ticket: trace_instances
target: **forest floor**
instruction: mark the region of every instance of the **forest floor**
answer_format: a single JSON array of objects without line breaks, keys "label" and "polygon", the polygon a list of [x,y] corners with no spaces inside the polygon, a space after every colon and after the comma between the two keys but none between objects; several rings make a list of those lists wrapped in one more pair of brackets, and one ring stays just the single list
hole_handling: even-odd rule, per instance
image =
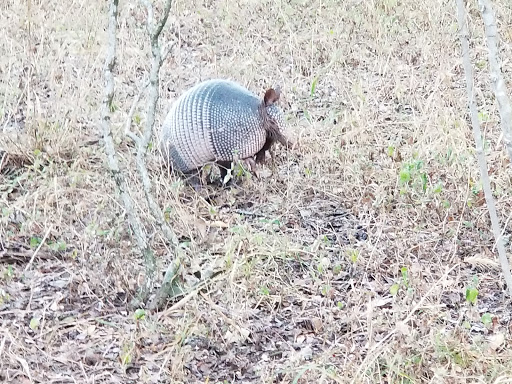
[{"label": "forest floor", "polygon": [[[183,264],[179,279],[188,291],[170,301],[166,309],[137,318],[128,305],[144,278],[144,262],[128,229],[126,214],[107,167],[98,117],[104,90],[103,68],[106,49],[107,1],[25,1],[3,0],[0,6],[0,126],[0,381],[11,383],[497,383],[512,379],[512,305],[507,298],[482,189],[470,123],[454,1],[399,2],[394,0],[356,1],[175,1],[161,41],[175,44],[162,67],[155,136],[147,163],[157,200],[179,238]],[[162,121],[172,101],[197,82],[213,77],[233,79],[260,95],[275,83],[283,89],[280,104],[287,118],[288,136],[299,145],[289,151],[278,146],[275,167],[260,168],[260,178],[246,178],[235,188],[206,187],[198,192],[163,171],[156,143]],[[128,112],[150,70],[150,47],[145,28],[145,12],[138,2],[120,2],[112,127],[122,167],[162,274],[174,255],[149,214],[136,168],[134,144],[122,133]],[[492,90],[482,21],[476,0],[467,2],[475,89],[489,170],[504,236],[510,236],[512,204],[510,168],[503,145],[497,107]],[[512,13],[505,0],[493,2],[498,15],[504,76],[512,89]],[[147,92],[134,115],[133,131],[140,132],[145,123]],[[190,288],[213,271],[200,290]],[[155,15],[163,8],[159,0]]]}]

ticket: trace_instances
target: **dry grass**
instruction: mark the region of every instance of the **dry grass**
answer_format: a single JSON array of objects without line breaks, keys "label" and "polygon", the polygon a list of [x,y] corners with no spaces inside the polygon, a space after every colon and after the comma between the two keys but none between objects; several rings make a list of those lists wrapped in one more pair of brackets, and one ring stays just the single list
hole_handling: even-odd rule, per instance
[{"label": "dry grass", "polygon": [[[172,100],[198,80],[214,77],[232,78],[261,94],[268,85],[281,83],[290,136],[299,142],[300,149],[279,153],[278,169],[272,177],[246,181],[239,189],[223,190],[211,188],[198,194],[162,173],[156,149],[149,164],[157,198],[183,241],[183,282],[190,286],[209,270],[223,271],[178,307],[135,321],[126,304],[143,277],[144,267],[127,230],[125,216],[106,168],[98,124],[98,108],[102,95],[106,21],[106,1],[31,1],[31,9],[13,0],[4,0],[0,6],[1,133],[0,147],[8,152],[1,160],[0,229],[2,270],[0,290],[0,377],[8,383],[215,383],[219,382],[300,383],[355,382],[360,383],[499,383],[511,379],[511,306],[505,297],[473,150],[453,1],[429,0],[425,2],[369,1],[176,1],[163,38],[179,43],[163,65],[158,125]],[[141,7],[121,2],[113,127],[133,196],[162,267],[170,260],[168,248],[148,216],[141,185],[135,171],[133,146],[121,135],[125,117],[149,69],[149,49]],[[488,159],[502,225],[509,222],[512,206],[510,169],[500,142],[497,109],[490,89],[482,25],[475,1],[469,1],[471,46]],[[511,90],[512,13],[505,0],[496,1],[502,37],[503,70]],[[476,281],[479,292],[475,306],[466,301],[464,291]],[[144,107],[135,112],[135,130],[144,124]],[[494,326],[481,322],[485,312],[495,319]]]}]

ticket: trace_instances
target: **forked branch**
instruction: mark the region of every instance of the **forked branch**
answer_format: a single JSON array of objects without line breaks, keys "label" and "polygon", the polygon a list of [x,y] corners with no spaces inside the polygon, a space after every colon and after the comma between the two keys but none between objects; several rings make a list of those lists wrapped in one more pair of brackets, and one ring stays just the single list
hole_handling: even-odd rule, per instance
[{"label": "forked branch", "polygon": [[[137,152],[136,163],[139,175],[142,181],[144,191],[147,202],[151,212],[159,228],[174,248],[178,245],[178,241],[177,237],[170,227],[165,221],[164,216],[161,210],[153,197],[151,190],[151,183],[146,166],[146,159],[147,149],[152,138],[154,125],[156,108],[159,97],[159,73],[163,60],[164,55],[168,54],[168,48],[162,53],[159,42],[159,37],[166,22],[172,5],[172,0],[166,0],[163,17],[156,27],[154,25],[154,15],[152,3],[148,0],[142,0],[147,10],[147,30],[150,38],[152,58],[149,82],[145,84],[143,88],[135,100],[130,110],[127,122],[125,126],[125,133],[137,144]],[[131,118],[136,105],[146,87],[149,87],[150,96],[147,105],[146,122],[142,137],[139,137],[130,131]]]},{"label": "forked branch", "polygon": [[155,260],[154,255],[148,244],[143,228],[135,212],[134,206],[128,191],[128,187],[125,179],[119,168],[119,162],[117,157],[111,130],[110,114],[114,93],[114,80],[113,69],[115,65],[116,53],[116,32],[118,8],[118,0],[111,0],[109,9],[108,30],[108,47],[104,70],[105,84],[105,92],[101,108],[101,123],[108,162],[108,167],[117,186],[127,214],[129,223],[134,235],[139,249],[143,256],[146,267],[146,279],[143,287],[141,287],[139,294],[141,300],[145,300],[152,289],[154,283],[155,267]]},{"label": "forked branch", "polygon": [[139,174],[142,180],[144,191],[150,210],[158,226],[171,244],[174,258],[168,265],[161,287],[148,307],[154,310],[164,304],[165,300],[177,290],[177,284],[176,277],[179,271],[180,263],[177,252],[178,240],[175,234],[165,221],[164,216],[158,205],[154,199],[151,190],[151,184],[145,164],[146,153],[149,144],[152,138],[154,126],[156,109],[159,97],[159,73],[165,57],[170,51],[171,45],[168,45],[162,50],[160,46],[159,39],[161,33],[167,21],[172,3],[172,0],[167,0],[164,7],[162,19],[155,25],[153,8],[152,3],[148,0],[142,0],[147,10],[147,30],[150,38],[152,58],[151,67],[149,78],[149,98],[147,106],[146,121],[144,131],[142,136],[136,140],[137,146],[137,166]]}]

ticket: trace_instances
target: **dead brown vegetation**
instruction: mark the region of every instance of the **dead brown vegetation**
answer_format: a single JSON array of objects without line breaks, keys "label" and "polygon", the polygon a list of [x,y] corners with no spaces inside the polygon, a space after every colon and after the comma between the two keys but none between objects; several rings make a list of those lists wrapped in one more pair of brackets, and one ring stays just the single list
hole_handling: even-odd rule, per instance
[{"label": "dead brown vegetation", "polygon": [[[177,41],[162,68],[157,127],[173,99],[197,81],[215,76],[237,80],[259,94],[276,83],[281,85],[281,104],[289,121],[289,133],[301,146],[294,151],[277,150],[275,173],[260,180],[247,179],[239,189],[208,188],[198,194],[163,172],[155,144],[147,160],[157,200],[180,237],[184,268],[180,278],[190,287],[211,271],[218,272],[206,284],[169,303],[169,309],[136,321],[126,304],[144,278],[142,261],[127,229],[124,212],[106,168],[98,120],[103,84],[107,3],[98,1],[45,2],[4,0],[0,6],[1,139],[0,173],[0,254],[2,265],[0,292],[0,377],[8,382],[155,383],[237,382],[287,383],[358,382],[497,383],[511,376],[511,307],[505,296],[473,149],[458,36],[455,2],[433,0],[400,4],[394,0],[364,1],[176,1],[163,38]],[[116,142],[138,212],[143,218],[161,269],[171,260],[168,247],[147,212],[135,164],[135,148],[122,132],[133,99],[147,79],[150,62],[143,7],[120,2],[115,96],[112,122]],[[501,145],[497,108],[490,88],[482,22],[475,2],[468,2],[475,85],[492,184],[505,235],[510,234],[511,182],[507,156]],[[510,87],[512,12],[505,1],[497,1],[504,75]],[[134,116],[134,130],[144,125],[144,97]],[[473,284],[479,289],[475,306],[465,301],[465,290]],[[481,322],[486,312],[491,315],[491,324]]]}]

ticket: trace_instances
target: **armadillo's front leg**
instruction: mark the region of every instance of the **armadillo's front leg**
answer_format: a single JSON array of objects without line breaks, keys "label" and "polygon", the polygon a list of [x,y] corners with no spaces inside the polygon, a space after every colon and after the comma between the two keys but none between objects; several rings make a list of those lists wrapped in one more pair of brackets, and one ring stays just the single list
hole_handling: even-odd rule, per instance
[{"label": "armadillo's front leg", "polygon": [[266,152],[269,151],[272,146],[274,140],[269,137],[267,137],[265,142],[263,146],[257,154],[256,152],[256,162],[262,164],[265,162]]},{"label": "armadillo's front leg", "polygon": [[268,151],[271,157],[272,169],[272,173],[276,172],[275,171],[274,150],[273,152],[274,144],[274,140],[268,136],[264,145],[256,155],[256,162],[261,164],[265,164],[266,152]]}]

